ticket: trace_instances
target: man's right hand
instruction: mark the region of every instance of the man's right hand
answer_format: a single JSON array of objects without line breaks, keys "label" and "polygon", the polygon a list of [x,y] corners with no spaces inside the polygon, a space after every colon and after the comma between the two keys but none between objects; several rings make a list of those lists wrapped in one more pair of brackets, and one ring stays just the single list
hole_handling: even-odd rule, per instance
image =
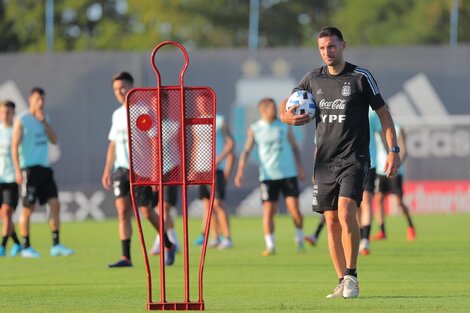
[{"label": "man's right hand", "polygon": [[40,122],[44,122],[45,120],[45,115],[43,110],[41,109],[42,110],[38,110],[35,112],[35,116]]},{"label": "man's right hand", "polygon": [[240,188],[242,186],[243,180],[243,174],[238,172],[235,177],[234,182],[235,186],[238,188]]},{"label": "man's right hand", "polygon": [[109,172],[104,172],[106,173],[103,173],[102,179],[102,183],[103,187],[107,190],[109,190],[111,186],[111,178]]},{"label": "man's right hand", "polygon": [[23,176],[22,171],[15,171],[15,174],[16,182],[18,185],[22,185],[23,183]]},{"label": "man's right hand", "polygon": [[294,110],[299,107],[299,105],[295,105],[291,107],[290,106],[289,110],[280,112],[280,118],[283,123],[290,125],[296,126],[300,126],[306,124],[310,121],[310,118],[308,113],[300,115],[296,115],[294,114]]}]

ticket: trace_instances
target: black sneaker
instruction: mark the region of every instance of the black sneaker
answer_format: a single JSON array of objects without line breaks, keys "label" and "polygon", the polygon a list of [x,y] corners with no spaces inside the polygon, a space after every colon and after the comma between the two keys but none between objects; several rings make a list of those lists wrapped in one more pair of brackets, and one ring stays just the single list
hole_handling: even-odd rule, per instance
[{"label": "black sneaker", "polygon": [[176,251],[177,250],[176,245],[173,244],[171,248],[165,248],[165,265],[172,265],[174,264]]},{"label": "black sneaker", "polygon": [[133,266],[131,261],[128,259],[124,257],[122,257],[119,261],[113,264],[109,264],[108,267],[110,268],[127,267],[131,267]]}]

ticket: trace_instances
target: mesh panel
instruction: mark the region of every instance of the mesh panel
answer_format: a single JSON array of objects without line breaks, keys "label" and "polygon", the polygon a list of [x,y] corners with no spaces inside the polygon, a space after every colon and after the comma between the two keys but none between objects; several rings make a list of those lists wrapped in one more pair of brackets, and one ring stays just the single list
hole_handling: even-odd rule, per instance
[{"label": "mesh panel", "polygon": [[[158,89],[135,89],[127,96],[128,106],[131,156],[132,180],[134,184],[157,184],[159,180],[159,161],[161,157],[163,166],[162,170],[163,174],[162,181],[166,184],[179,184],[183,183],[182,162],[182,139],[180,93],[180,88],[162,87],[161,92],[161,107],[162,151],[158,148],[158,124],[160,119],[157,117]],[[192,184],[207,184],[212,183],[212,159],[214,140],[213,132],[215,120],[213,112],[215,101],[213,94],[207,88],[185,88],[185,96],[186,112],[185,116],[186,146],[186,163],[187,181]]]},{"label": "mesh panel", "polygon": [[198,88],[196,89],[186,89],[185,94],[186,108],[185,112],[186,150],[186,168],[188,181],[193,184],[207,184],[211,183],[212,175],[212,156],[214,148],[214,143],[213,133],[215,117],[213,111],[215,100],[212,93],[208,89]]}]

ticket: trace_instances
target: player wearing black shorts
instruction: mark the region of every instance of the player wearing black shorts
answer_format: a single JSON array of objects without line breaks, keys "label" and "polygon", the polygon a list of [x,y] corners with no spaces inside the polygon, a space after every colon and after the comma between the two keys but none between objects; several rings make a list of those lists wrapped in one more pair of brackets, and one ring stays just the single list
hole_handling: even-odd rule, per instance
[{"label": "player wearing black shorts", "polygon": [[57,136],[50,124],[49,117],[44,113],[45,99],[45,92],[42,88],[36,87],[31,90],[29,98],[29,110],[18,118],[14,124],[12,139],[12,158],[15,169],[16,182],[21,186],[21,194],[23,205],[20,220],[20,229],[24,243],[22,253],[22,257],[33,258],[41,256],[30,244],[30,218],[38,201],[40,205],[48,204],[50,211],[49,223],[52,234],[53,245],[50,250],[51,256],[67,256],[73,254],[73,250],[62,245],[59,239],[60,217],[60,203],[58,199],[58,191],[48,159],[48,143],[57,144]]},{"label": "player wearing black shorts", "polygon": [[[178,251],[179,244],[173,218],[170,212],[171,208],[176,207],[177,203],[178,195],[179,191],[179,187],[175,185],[168,185],[164,187],[164,204],[163,206],[165,218],[165,227],[166,233],[168,237],[171,242],[176,248]],[[160,252],[160,236],[158,231],[150,251],[151,255],[158,255]],[[154,189],[152,197],[152,206],[158,214],[158,204],[159,194],[157,190]]]},{"label": "player wearing black shorts", "polygon": [[[386,152],[379,148],[377,152],[378,158],[377,162],[378,164],[378,170],[379,174],[376,179],[376,193],[375,197],[376,213],[376,220],[380,228],[379,232],[372,237],[372,240],[381,240],[386,239],[384,205],[384,201],[387,194],[396,198],[396,203],[405,216],[408,224],[407,231],[407,239],[412,242],[416,236],[415,228],[411,216],[410,210],[403,200],[403,177],[404,171],[403,166],[400,167],[397,175],[393,177],[388,177],[380,170],[380,166],[383,166],[384,156]],[[400,148],[400,156],[402,163],[406,160],[407,153],[405,135],[403,128],[398,125],[395,125],[398,136],[398,141]],[[376,136],[376,141],[380,141],[380,138]]]},{"label": "player wearing black shorts", "polygon": [[[304,76],[296,90],[308,90],[313,94],[317,105],[316,120],[316,137],[317,149],[314,172],[313,210],[324,213],[327,225],[331,258],[340,282],[334,292],[326,297],[331,298],[343,297],[348,298],[357,297],[359,293],[356,267],[360,237],[356,213],[361,202],[366,178],[370,166],[369,147],[369,126],[368,117],[369,105],[378,114],[388,146],[394,151],[398,150],[393,121],[370,71],[344,61],[343,54],[346,44],[340,31],[334,27],[323,27],[318,34],[318,45],[320,54],[326,65],[311,71]],[[286,112],[284,100],[280,110],[282,122],[293,125],[302,125],[309,122],[309,114],[295,115],[293,111],[298,106],[294,106]],[[387,173],[394,175],[399,166],[399,158],[397,153],[391,151],[387,159]]]},{"label": "player wearing black shorts", "polygon": [[280,121],[277,117],[277,109],[274,100],[269,98],[263,98],[258,105],[261,119],[251,125],[247,132],[247,138],[241,154],[235,179],[235,184],[238,188],[242,185],[247,159],[254,145],[258,145],[259,166],[260,194],[263,206],[263,226],[266,248],[263,252],[263,256],[275,255],[274,220],[279,194],[283,194],[287,208],[291,215],[296,228],[295,238],[298,252],[304,252],[303,239],[303,218],[299,210],[298,196],[299,192],[297,178],[304,180],[304,171],[301,161],[301,156],[291,128]]},{"label": "player wearing black shorts", "polygon": [[358,211],[358,219],[360,227],[360,231],[361,239],[359,247],[359,253],[362,255],[369,255],[371,250],[370,247],[370,236],[372,217],[373,213],[372,208],[373,199],[375,187],[375,183],[377,163],[377,151],[380,145],[382,148],[384,145],[382,140],[378,141],[375,140],[376,135],[381,138],[381,134],[382,130],[379,118],[375,112],[371,109],[369,109],[369,130],[370,138],[369,142],[370,162],[370,168],[367,175],[363,195],[363,200]]},{"label": "player wearing black shorts", "polygon": [[[112,85],[116,99],[122,105],[113,113],[111,129],[108,136],[109,142],[104,170],[102,178],[102,184],[104,188],[108,190],[112,187],[114,193],[119,225],[119,236],[121,241],[122,251],[122,256],[120,260],[115,263],[108,265],[110,268],[131,267],[132,265],[130,249],[131,237],[132,232],[131,219],[133,212],[130,196],[129,165],[128,135],[126,105],[125,99],[126,95],[133,87],[133,78],[128,72],[122,72],[115,75],[112,80]],[[152,202],[153,196],[151,187],[146,186],[144,187],[136,187],[134,191],[136,203],[145,218],[149,220],[155,229],[159,230],[159,222],[158,217],[153,209]],[[165,261],[167,265],[172,265],[174,261],[176,248],[170,241],[165,232],[164,241],[166,249],[166,257]],[[148,132],[151,133],[156,135],[156,132]]]},{"label": "player wearing black shorts", "polygon": [[[226,188],[228,180],[233,168],[234,152],[234,141],[227,123],[224,116],[220,114],[216,114],[216,168],[215,195],[213,206],[213,216],[211,224],[211,233],[213,238],[208,243],[208,247],[217,247],[221,250],[233,247],[231,235],[228,212],[225,207]],[[195,242],[202,245],[204,238],[205,224],[210,205],[210,187],[202,184],[199,188],[199,199],[203,200],[204,208],[204,212],[202,222],[202,232]],[[219,239],[220,235],[223,238]]]},{"label": "player wearing black shorts", "polygon": [[11,237],[14,243],[9,254],[11,256],[17,256],[21,250],[21,246],[16,233],[12,219],[12,215],[18,203],[18,186],[15,180],[15,172],[11,157],[11,146],[13,119],[15,112],[15,104],[10,101],[1,101],[0,104],[0,207],[1,205],[0,211],[3,222],[2,231],[2,238],[0,248],[0,257],[5,256],[8,238]]}]

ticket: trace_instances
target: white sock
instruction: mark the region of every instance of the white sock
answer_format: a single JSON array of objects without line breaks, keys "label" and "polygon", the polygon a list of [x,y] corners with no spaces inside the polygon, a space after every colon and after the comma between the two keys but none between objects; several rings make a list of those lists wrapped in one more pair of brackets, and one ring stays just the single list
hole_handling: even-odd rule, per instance
[{"label": "white sock", "polygon": [[296,228],[295,235],[295,239],[296,243],[302,243],[303,241],[304,236],[303,229],[301,228]]},{"label": "white sock", "polygon": [[266,247],[271,250],[275,248],[275,241],[274,234],[268,234],[264,236],[265,240]]},{"label": "white sock", "polygon": [[167,234],[169,239],[173,244],[177,246],[179,245],[177,236],[176,232],[174,228],[172,228],[167,230]]},{"label": "white sock", "polygon": [[160,237],[158,232],[157,232],[152,248],[153,249],[157,251],[159,251],[160,247]]}]

